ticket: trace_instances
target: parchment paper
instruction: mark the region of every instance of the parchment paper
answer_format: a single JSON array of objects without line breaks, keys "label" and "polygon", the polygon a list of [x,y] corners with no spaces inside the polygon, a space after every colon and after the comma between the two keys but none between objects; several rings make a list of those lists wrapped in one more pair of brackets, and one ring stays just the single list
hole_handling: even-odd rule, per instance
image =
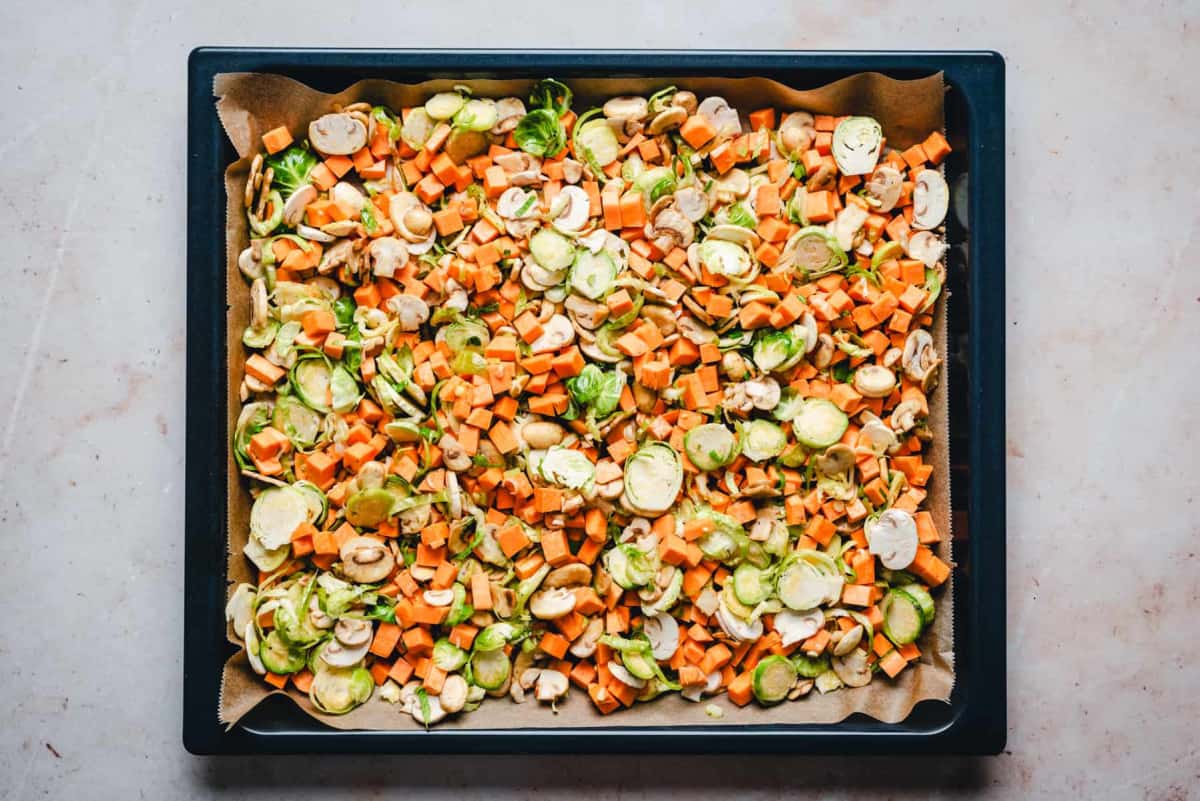
[{"label": "parchment paper", "polygon": [[[508,699],[489,699],[477,711],[446,720],[439,727],[482,729],[695,726],[834,723],[858,711],[888,724],[902,721],[920,700],[948,701],[954,682],[952,579],[937,595],[937,615],[931,632],[919,642],[923,655],[894,681],[881,675],[866,687],[821,695],[814,690],[807,698],[766,708],[753,704],[739,709],[721,695],[697,705],[674,694],[603,717],[596,711],[585,693],[574,687],[556,714],[531,699],[520,705]],[[237,394],[246,354],[237,334],[249,323],[248,288],[236,265],[238,253],[248,245],[248,227],[241,200],[251,157],[259,149],[262,133],[285,124],[297,142],[306,138],[307,122],[342,105],[364,100],[396,108],[422,104],[429,95],[465,83],[479,96],[528,96],[532,80],[434,80],[414,85],[378,80],[361,81],[332,96],[280,75],[239,73],[218,75],[213,83],[219,117],[240,158],[226,169],[227,213],[227,296],[228,414],[226,443],[230,439],[241,405]],[[646,95],[671,84],[705,95],[720,94],[743,113],[766,106],[834,115],[870,115],[881,122],[889,145],[902,148],[922,140],[932,130],[944,131],[943,75],[903,82],[875,73],[861,73],[815,89],[800,91],[766,78],[725,78],[581,79],[569,81],[579,110],[589,108],[588,102],[626,93]],[[930,424],[935,436],[927,457],[935,468],[926,503],[942,536],[937,555],[949,562],[951,548],[946,369],[940,385],[929,400]],[[239,582],[254,582],[253,568],[241,553],[247,540],[250,497],[230,452],[227,477],[228,519],[228,579],[231,589]],[[230,727],[273,691],[250,670],[243,650],[229,659],[224,669],[217,715]],[[307,697],[293,690],[289,694],[301,709],[323,724],[341,729],[387,730],[419,727],[410,716],[375,698],[347,715],[336,717],[316,713]],[[933,332],[938,353],[946,354],[946,291],[936,305]],[[708,717],[703,710],[710,701],[724,709],[722,718]]]}]

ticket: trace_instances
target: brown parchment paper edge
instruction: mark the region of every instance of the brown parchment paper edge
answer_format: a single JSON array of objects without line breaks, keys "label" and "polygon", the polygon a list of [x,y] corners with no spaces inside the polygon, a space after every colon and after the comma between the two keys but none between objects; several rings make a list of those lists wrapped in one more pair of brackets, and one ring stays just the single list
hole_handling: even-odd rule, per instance
[{"label": "brown parchment paper edge", "polygon": [[[241,581],[254,581],[252,566],[240,555],[247,539],[249,499],[228,446],[241,404],[237,396],[245,355],[238,335],[248,321],[248,291],[236,264],[238,252],[249,243],[241,199],[250,159],[263,133],[280,125],[287,126],[297,141],[305,139],[307,122],[338,104],[345,105],[363,99],[399,108],[420,103],[432,93],[466,83],[480,96],[527,95],[531,80],[436,80],[415,84],[365,79],[332,96],[280,75],[233,73],[215,76],[214,87],[218,116],[240,159],[228,167],[224,177],[227,195],[226,257],[228,404],[227,437],[227,579],[231,588]],[[866,688],[850,689],[766,708],[733,706],[723,695],[695,705],[674,695],[606,717],[597,714],[584,693],[575,688],[556,714],[531,702],[521,705],[495,698],[473,713],[445,721],[438,726],[464,729],[587,728],[610,726],[703,726],[836,723],[857,712],[890,724],[903,720],[923,700],[948,701],[954,682],[952,577],[937,599],[937,618],[923,644],[928,650],[894,682],[881,677]],[[670,83],[704,94],[721,94],[744,113],[765,106],[839,115],[864,113],[881,121],[890,145],[904,148],[922,139],[932,130],[945,130],[942,73],[906,82],[874,73],[859,73],[819,88],[799,91],[767,78],[681,78],[625,79],[593,78],[570,81],[578,98],[585,100],[621,94],[647,94]],[[951,560],[947,370],[930,400],[930,425],[936,437],[928,455],[936,470],[926,503],[943,537],[937,554]],[[251,672],[243,651],[228,659],[223,672],[217,712],[220,722],[232,726],[273,691]],[[343,717],[318,714],[307,697],[293,690],[287,693],[308,716],[335,729],[402,730],[419,725],[390,705],[375,699]],[[938,353],[946,354],[946,296],[944,292],[935,309],[933,332]],[[724,711],[721,718],[707,717],[703,708],[711,701]]]}]

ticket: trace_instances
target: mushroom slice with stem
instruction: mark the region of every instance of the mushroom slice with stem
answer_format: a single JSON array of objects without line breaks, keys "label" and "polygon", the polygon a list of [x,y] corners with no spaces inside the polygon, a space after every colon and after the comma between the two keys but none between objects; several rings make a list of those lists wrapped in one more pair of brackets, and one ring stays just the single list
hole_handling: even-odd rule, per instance
[{"label": "mushroom slice with stem", "polygon": [[656,136],[677,128],[686,121],[688,114],[684,108],[672,105],[655,116],[646,129],[650,135]]},{"label": "mushroom slice with stem", "polygon": [[672,205],[668,205],[657,213],[652,222],[652,230],[655,240],[664,236],[673,240],[675,245],[684,248],[688,247],[693,241],[695,233],[695,227],[690,220]]},{"label": "mushroom slice with stem", "polygon": [[501,217],[510,220],[532,217],[538,213],[537,195],[532,191],[513,186],[505,190],[497,200],[496,211]]},{"label": "mushroom slice with stem", "polygon": [[867,203],[877,212],[888,212],[892,210],[901,197],[903,180],[899,171],[890,165],[878,165],[865,185]]},{"label": "mushroom slice with stem", "polygon": [[308,131],[311,144],[318,151],[327,155],[350,155],[365,147],[367,140],[367,128],[358,118],[346,113],[331,113],[320,117],[310,123]]},{"label": "mushroom slice with stem", "polygon": [[904,244],[904,250],[909,257],[921,261],[926,267],[931,268],[942,258],[948,247],[933,231],[921,230],[914,233]]},{"label": "mushroom slice with stem", "polygon": [[880,456],[886,453],[892,452],[899,448],[900,443],[896,433],[879,419],[874,418],[863,423],[859,433],[860,441],[865,440],[874,456]]},{"label": "mushroom slice with stem", "polygon": [[395,565],[395,561],[390,551],[379,541],[371,538],[359,536],[349,539],[342,545],[339,553],[342,565],[342,572],[348,579],[357,583],[373,583],[384,580],[391,572]]},{"label": "mushroom slice with stem", "polygon": [[551,703],[565,696],[568,692],[569,684],[567,677],[556,670],[541,670],[537,678],[534,687],[536,700],[543,702]]},{"label": "mushroom slice with stem", "polygon": [[832,669],[845,685],[849,687],[862,687],[870,683],[873,675],[868,661],[866,652],[861,649],[856,649],[843,656],[835,656],[832,660]]},{"label": "mushroom slice with stem", "polygon": [[570,653],[577,658],[584,659],[591,657],[596,651],[600,638],[604,632],[604,621],[602,617],[593,617],[584,631],[572,644],[569,649]]},{"label": "mushroom slice with stem", "polygon": [[775,630],[780,634],[782,648],[807,640],[823,628],[825,621],[824,614],[820,608],[803,611],[797,611],[789,609],[784,609],[777,613],[774,619]]},{"label": "mushroom slice with stem", "polygon": [[590,200],[585,190],[577,186],[567,185],[562,188],[551,205],[550,213],[551,223],[554,228],[564,233],[574,233],[582,229],[587,222],[590,211]]},{"label": "mushroom slice with stem", "polygon": [[912,563],[916,556],[919,542],[917,527],[913,516],[907,511],[896,508],[889,508],[874,519],[868,519],[864,527],[864,533],[868,542],[869,551],[873,554],[878,555],[883,566],[891,570],[904,570]]},{"label": "mushroom slice with stem", "polygon": [[409,259],[409,252],[403,241],[394,237],[388,236],[373,240],[367,250],[368,258],[372,266],[372,275],[379,277],[393,278],[397,270],[402,269],[407,263]]},{"label": "mushroom slice with stem", "polygon": [[446,676],[438,699],[445,712],[449,714],[454,714],[461,711],[466,705],[470,688],[465,678],[457,673]]},{"label": "mushroom slice with stem", "polygon": [[708,213],[709,207],[708,197],[698,188],[693,186],[687,186],[676,190],[674,194],[674,205],[683,216],[693,223],[699,222]]},{"label": "mushroom slice with stem", "polygon": [[912,228],[919,230],[927,230],[935,228],[942,223],[948,210],[949,192],[946,182],[939,171],[926,169],[916,174],[912,192],[913,208]]},{"label": "mushroom slice with stem", "polygon": [[285,203],[283,211],[283,223],[288,226],[294,228],[299,224],[304,217],[306,207],[317,198],[318,194],[316,188],[309,184],[304,184],[295,190]]},{"label": "mushroom slice with stem", "polygon": [[495,106],[498,118],[490,131],[493,135],[503,136],[513,130],[521,118],[525,116],[526,110],[524,103],[519,97],[508,97],[497,100]]},{"label": "mushroom slice with stem", "polygon": [[400,326],[401,330],[408,332],[418,331],[423,323],[428,321],[430,314],[429,305],[423,300],[415,296],[401,294],[393,296],[387,300],[386,305],[389,310],[395,314]]},{"label": "mushroom slice with stem", "polygon": [[854,389],[865,397],[876,398],[884,398],[891,394],[896,385],[896,377],[893,371],[878,365],[862,365],[855,371],[853,382]]},{"label": "mushroom slice with stem", "polygon": [[899,433],[906,433],[915,427],[917,417],[921,412],[921,405],[919,401],[910,399],[901,401],[892,412],[889,422],[893,430]]},{"label": "mushroom slice with stem", "polygon": [[915,329],[907,336],[901,362],[906,376],[917,383],[923,381],[929,372],[937,367],[940,362],[937,356],[932,336],[925,329]]},{"label": "mushroom slice with stem", "polygon": [[572,589],[565,587],[555,587],[540,590],[531,596],[529,607],[531,613],[536,617],[543,620],[554,620],[569,614],[574,611],[576,603],[576,596]]},{"label": "mushroom slice with stem", "polygon": [[643,631],[650,642],[653,657],[657,660],[669,660],[675,653],[679,644],[679,626],[676,620],[666,612],[659,612],[644,618]]},{"label": "mushroom slice with stem", "polygon": [[813,115],[807,112],[799,111],[786,115],[781,122],[777,136],[777,147],[782,155],[789,158],[798,157],[805,151],[810,149],[816,137],[815,122]]},{"label": "mushroom slice with stem", "polygon": [[543,333],[530,344],[530,349],[533,354],[557,351],[573,342],[575,338],[575,330],[567,316],[555,313],[547,322],[543,323]]},{"label": "mushroom slice with stem", "polygon": [[716,131],[718,137],[730,137],[741,133],[741,125],[738,113],[723,97],[712,95],[700,102],[696,110],[697,115],[704,118]]}]

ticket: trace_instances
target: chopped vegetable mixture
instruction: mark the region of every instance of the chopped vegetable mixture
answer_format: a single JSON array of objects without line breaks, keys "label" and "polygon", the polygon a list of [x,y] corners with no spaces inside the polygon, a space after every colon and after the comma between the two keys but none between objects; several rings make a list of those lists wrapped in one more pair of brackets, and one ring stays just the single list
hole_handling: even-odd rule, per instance
[{"label": "chopped vegetable mixture", "polygon": [[425,725],[475,709],[489,696],[556,705],[575,687],[603,714],[674,691],[695,702],[723,692],[736,705],[777,703],[897,676],[915,659],[950,567],[933,553],[941,537],[923,503],[933,470],[926,462],[928,399],[942,366],[929,330],[942,283],[947,185],[937,167],[951,150],[940,132],[902,151],[888,147],[878,121],[770,108],[748,110],[673,87],[579,111],[566,84],[545,79],[526,98],[476,98],[463,86],[403,110],[357,103],[312,120],[302,142],[284,127],[266,133],[246,184],[245,204],[253,239],[238,261],[251,293],[242,401],[231,450],[254,496],[245,555],[258,569],[258,582],[236,586],[226,612],[254,670],[275,687],[295,686],[323,713],[342,714],[364,703],[390,703]]}]

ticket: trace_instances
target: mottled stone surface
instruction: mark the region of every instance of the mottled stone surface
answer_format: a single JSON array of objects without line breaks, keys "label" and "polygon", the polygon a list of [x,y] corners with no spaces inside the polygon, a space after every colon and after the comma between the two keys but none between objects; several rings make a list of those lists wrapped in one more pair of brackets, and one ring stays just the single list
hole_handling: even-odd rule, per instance
[{"label": "mottled stone surface", "polygon": [[[0,200],[6,212],[2,333],[10,355],[0,363],[0,606],[7,621],[0,638],[7,679],[0,683],[0,798],[528,798],[930,798],[1199,799],[1200,753],[1193,729],[1200,712],[1195,610],[1200,606],[1200,489],[1198,477],[1200,273],[1196,265],[1200,124],[1200,10],[1196,3],[899,3],[604,3],[568,20],[565,4],[426,3],[250,4],[218,0],[179,7],[99,1],[4,8]],[[1009,751],[993,759],[582,758],[200,759],[181,749],[184,338],[185,56],[203,43],[364,46],[548,46],[997,49],[1008,57],[1008,330]]]}]

